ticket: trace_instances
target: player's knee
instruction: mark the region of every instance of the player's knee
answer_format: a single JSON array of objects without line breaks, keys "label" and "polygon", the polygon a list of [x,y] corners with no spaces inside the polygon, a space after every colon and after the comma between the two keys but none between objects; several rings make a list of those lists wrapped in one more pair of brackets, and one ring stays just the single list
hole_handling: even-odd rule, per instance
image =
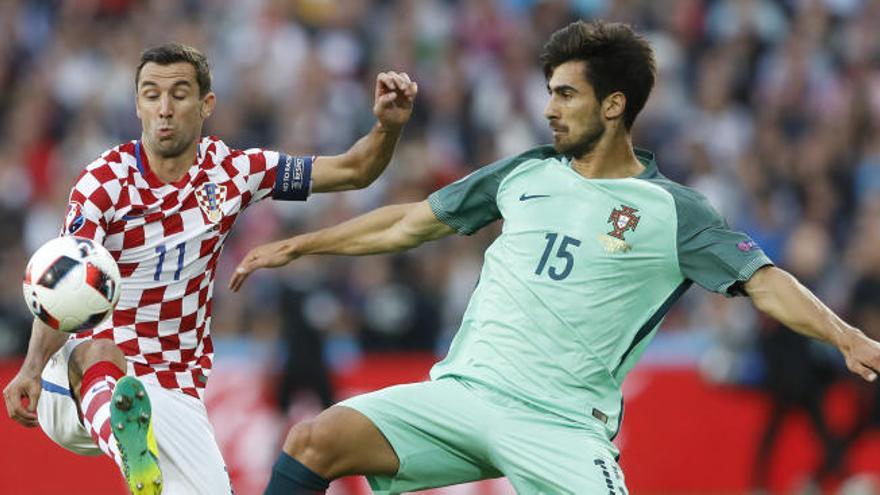
[{"label": "player's knee", "polygon": [[336,442],[339,436],[333,434],[332,429],[316,420],[300,422],[290,430],[284,444],[283,450],[314,472],[326,479],[332,479],[336,477],[335,468],[338,464]]},{"label": "player's knee", "polygon": [[301,458],[308,446],[311,427],[311,421],[304,421],[297,424],[290,429],[283,445],[284,452],[297,459]]},{"label": "player's knee", "polygon": [[96,363],[103,361],[109,361],[114,363],[124,372],[126,369],[126,361],[123,353],[113,341],[108,339],[94,339],[79,345],[74,352],[73,360],[81,372],[83,372]]}]

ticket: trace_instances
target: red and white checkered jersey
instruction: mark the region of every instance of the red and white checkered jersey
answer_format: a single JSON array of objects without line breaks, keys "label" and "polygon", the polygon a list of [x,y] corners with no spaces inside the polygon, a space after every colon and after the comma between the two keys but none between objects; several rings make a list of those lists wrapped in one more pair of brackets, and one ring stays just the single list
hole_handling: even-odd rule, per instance
[{"label": "red and white checkered jersey", "polygon": [[312,157],[294,157],[263,149],[234,150],[215,137],[205,137],[200,142],[196,161],[183,178],[173,183],[163,183],[149,168],[146,155],[138,141],[129,142],[107,151],[83,170],[71,193],[63,234],[88,238],[103,244],[117,260],[122,278],[120,300],[111,317],[94,329],[75,335],[77,339],[112,338],[127,357],[130,373],[146,381],[202,399],[213,361],[213,346],[210,334],[211,304],[217,261],[226,238],[239,213],[248,206],[272,194],[275,199],[305,200],[309,191]]}]

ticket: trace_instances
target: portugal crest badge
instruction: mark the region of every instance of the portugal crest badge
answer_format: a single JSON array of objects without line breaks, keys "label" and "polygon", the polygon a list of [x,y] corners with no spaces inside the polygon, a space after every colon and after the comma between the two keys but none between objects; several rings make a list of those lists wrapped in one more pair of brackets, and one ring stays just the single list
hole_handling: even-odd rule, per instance
[{"label": "portugal crest badge", "polygon": [[629,230],[634,231],[639,223],[640,217],[634,215],[638,210],[626,205],[621,205],[621,208],[612,211],[607,222],[612,224],[613,230],[607,234],[620,240],[625,241],[624,237],[624,233]]},{"label": "portugal crest badge", "polygon": [[196,197],[199,205],[209,221],[213,223],[219,223],[222,218],[222,213],[220,206],[226,199],[226,186],[222,185],[218,185],[212,182],[206,182],[200,186],[196,191]]},{"label": "portugal crest badge", "polygon": [[631,247],[626,241],[624,236],[627,231],[635,231],[640,219],[636,214],[639,210],[626,205],[621,205],[620,208],[613,209],[607,221],[612,225],[612,231],[606,233],[598,236],[607,253],[622,252],[630,251]]}]

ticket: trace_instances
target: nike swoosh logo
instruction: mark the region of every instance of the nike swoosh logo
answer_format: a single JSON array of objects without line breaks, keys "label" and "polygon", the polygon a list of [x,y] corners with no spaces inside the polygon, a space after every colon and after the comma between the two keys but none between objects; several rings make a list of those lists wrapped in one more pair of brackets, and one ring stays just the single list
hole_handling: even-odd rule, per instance
[{"label": "nike swoosh logo", "polygon": [[551,195],[544,194],[528,195],[524,193],[520,196],[519,200],[522,201],[539,198],[549,197]]}]

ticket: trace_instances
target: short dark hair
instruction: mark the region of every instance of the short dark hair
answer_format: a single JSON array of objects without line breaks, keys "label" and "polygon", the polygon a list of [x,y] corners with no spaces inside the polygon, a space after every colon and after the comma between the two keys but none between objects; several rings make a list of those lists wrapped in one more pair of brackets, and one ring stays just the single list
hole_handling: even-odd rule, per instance
[{"label": "short dark hair", "polygon": [[205,55],[195,48],[176,42],[170,42],[144,50],[137,68],[135,81],[137,89],[142,68],[150,62],[160,65],[168,65],[185,61],[194,67],[199,88],[199,94],[201,98],[211,91],[211,76],[209,64]]},{"label": "short dark hair", "polygon": [[586,62],[586,80],[591,84],[599,102],[614,92],[621,91],[626,97],[626,106],[624,114],[624,123],[627,130],[631,129],[635,119],[645,104],[655,81],[656,69],[653,51],[646,39],[634,32],[628,24],[576,21],[554,32],[544,47],[540,57],[545,76],[549,80],[557,66],[569,61],[582,60]]}]

